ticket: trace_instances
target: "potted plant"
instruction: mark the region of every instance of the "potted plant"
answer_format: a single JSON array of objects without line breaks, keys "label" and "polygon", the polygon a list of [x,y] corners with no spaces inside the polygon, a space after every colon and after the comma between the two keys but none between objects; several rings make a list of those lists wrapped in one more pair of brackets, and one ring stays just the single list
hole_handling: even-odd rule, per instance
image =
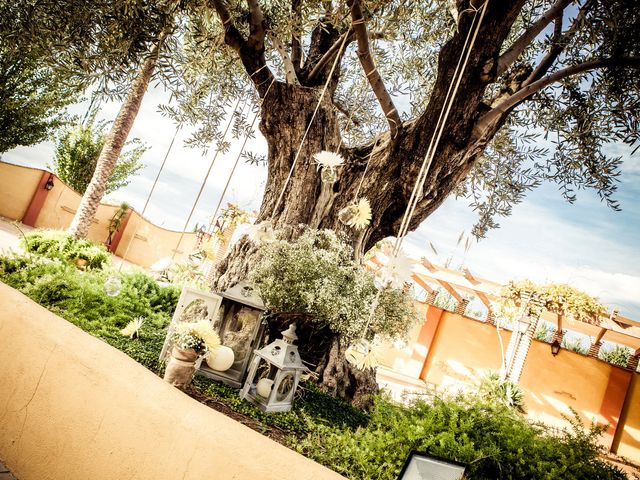
[{"label": "potted plant", "polygon": [[189,384],[195,371],[195,363],[200,358],[204,358],[216,354],[220,344],[219,337],[208,320],[200,320],[195,322],[182,322],[177,324],[170,336],[173,346],[171,354],[166,367],[164,379],[176,387],[183,388]]}]

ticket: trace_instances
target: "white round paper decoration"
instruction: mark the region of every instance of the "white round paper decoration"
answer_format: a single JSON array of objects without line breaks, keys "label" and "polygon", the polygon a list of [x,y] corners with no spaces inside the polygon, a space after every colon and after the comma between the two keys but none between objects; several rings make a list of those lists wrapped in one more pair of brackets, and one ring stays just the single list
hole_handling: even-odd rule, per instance
[{"label": "white round paper decoration", "polygon": [[220,345],[216,350],[214,354],[209,356],[206,361],[209,367],[214,370],[218,371],[223,372],[229,369],[233,364],[235,357],[233,350],[229,346]]}]

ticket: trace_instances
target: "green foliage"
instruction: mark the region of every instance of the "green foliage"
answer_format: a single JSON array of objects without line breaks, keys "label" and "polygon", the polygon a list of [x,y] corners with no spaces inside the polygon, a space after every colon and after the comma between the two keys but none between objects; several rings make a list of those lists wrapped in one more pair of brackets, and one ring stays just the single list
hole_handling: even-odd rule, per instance
[{"label": "green foliage", "polygon": [[501,293],[503,303],[514,302],[519,305],[524,294],[532,294],[536,301],[529,302],[529,311],[533,314],[539,314],[541,307],[560,315],[571,316],[577,320],[598,325],[600,323],[599,316],[606,312],[606,308],[593,297],[567,284],[553,284],[539,285],[527,279],[516,283],[512,282]]},{"label": "green foliage", "polygon": [[[106,137],[105,129],[108,125],[104,122],[95,123],[95,113],[86,124],[78,123],[62,131],[57,138],[53,169],[57,176],[69,186],[82,195],[92,179],[100,153],[105,143]],[[124,145],[130,150],[123,150],[107,182],[106,193],[110,193],[129,184],[131,177],[144,167],[140,162],[140,158],[148,148],[137,138],[129,141]]]},{"label": "green foliage", "polygon": [[627,367],[629,359],[631,355],[631,351],[628,347],[621,345],[616,345],[611,348],[601,348],[597,357],[604,361],[621,367]]},{"label": "green foliage", "polygon": [[547,322],[541,320],[538,324],[535,333],[534,338],[537,340],[542,341],[547,343],[551,343],[555,332],[555,328]]},{"label": "green foliage", "polygon": [[122,289],[118,296],[112,297],[105,294],[104,281],[115,273],[108,270],[93,269],[82,271],[58,258],[13,256],[13,257],[0,256],[0,280],[24,293],[35,301],[92,334],[108,339],[118,339],[120,335],[119,331],[132,319],[138,317],[147,318],[142,330],[142,337],[153,328],[160,329],[166,326],[175,308],[179,295],[179,290],[174,287],[161,287],[143,272],[122,273]]},{"label": "green foliage", "polygon": [[268,308],[277,313],[300,313],[306,315],[310,321],[322,326],[326,325],[333,331],[351,338],[361,336],[368,325],[374,332],[392,337],[403,336],[417,317],[409,294],[400,290],[386,289],[381,292],[376,309],[371,316],[371,306],[374,302],[378,292],[374,282],[374,276],[353,260],[353,250],[330,230],[314,230],[308,229],[295,241],[277,240],[262,247],[260,260],[250,275],[250,281],[255,285]]},{"label": "green foliage", "polygon": [[572,421],[573,429],[559,432],[529,422],[511,409],[499,403],[491,403],[480,397],[458,397],[450,399],[436,398],[430,403],[419,401],[409,407],[403,407],[379,398],[374,406],[368,426],[355,429],[319,426],[295,447],[298,451],[329,467],[350,479],[369,479],[396,480],[411,449],[467,464],[467,479],[551,479],[580,480],[590,478],[622,480],[626,478],[622,472],[599,459],[599,455],[605,450],[596,442],[603,429],[594,426],[585,432],[579,421]]},{"label": "green foliage", "polygon": [[566,349],[580,354],[586,355],[588,352],[588,347],[585,346],[580,338],[570,338],[564,337],[562,341],[561,346]]},{"label": "green foliage", "polygon": [[19,49],[10,43],[0,40],[0,154],[18,146],[29,146],[46,140],[52,132],[67,121],[66,106],[76,101],[79,91],[38,61],[31,49]]},{"label": "green foliage", "polygon": [[57,259],[69,262],[74,262],[79,259],[86,260],[88,268],[102,268],[109,263],[109,255],[105,247],[94,243],[88,240],[76,240],[65,232],[56,230],[37,230],[24,235],[21,241],[21,245],[27,252],[43,256],[52,259]]},{"label": "green foliage", "polygon": [[497,372],[491,372],[483,377],[480,382],[478,389],[478,394],[483,397],[486,401],[500,403],[516,410],[521,413],[525,413],[525,409],[524,394],[520,386],[516,383],[503,378]]}]

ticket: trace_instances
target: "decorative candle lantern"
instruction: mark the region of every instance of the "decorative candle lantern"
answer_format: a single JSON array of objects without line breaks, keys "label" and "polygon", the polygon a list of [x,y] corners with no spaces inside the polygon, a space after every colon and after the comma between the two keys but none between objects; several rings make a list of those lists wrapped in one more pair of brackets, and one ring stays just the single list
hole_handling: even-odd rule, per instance
[{"label": "decorative candle lantern", "polygon": [[220,338],[222,346],[219,352],[220,358],[213,358],[202,364],[197,373],[213,379],[221,381],[236,388],[242,387],[253,350],[261,344],[264,334],[264,326],[262,322],[262,316],[265,307],[262,301],[252,288],[243,283],[239,284],[223,293],[219,294],[221,302],[217,317],[214,322],[214,327]]},{"label": "decorative candle lantern", "polygon": [[299,382],[301,374],[306,368],[302,363],[299,355],[297,346],[293,344],[297,337],[293,323],[286,331],[282,332],[283,339],[278,339],[259,350],[254,351],[255,355],[240,396],[267,412],[281,412],[288,411],[292,408],[293,398]]}]

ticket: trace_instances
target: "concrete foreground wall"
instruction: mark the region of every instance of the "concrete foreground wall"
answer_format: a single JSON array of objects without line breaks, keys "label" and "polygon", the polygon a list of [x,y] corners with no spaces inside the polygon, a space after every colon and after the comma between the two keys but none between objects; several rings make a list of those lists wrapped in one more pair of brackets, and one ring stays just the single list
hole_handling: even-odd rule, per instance
[{"label": "concrete foreground wall", "polygon": [[339,479],[343,477],[205,406],[172,387],[121,352],[82,331],[4,284],[0,283],[0,443],[0,458],[14,473],[19,480],[90,480],[262,479]]}]

